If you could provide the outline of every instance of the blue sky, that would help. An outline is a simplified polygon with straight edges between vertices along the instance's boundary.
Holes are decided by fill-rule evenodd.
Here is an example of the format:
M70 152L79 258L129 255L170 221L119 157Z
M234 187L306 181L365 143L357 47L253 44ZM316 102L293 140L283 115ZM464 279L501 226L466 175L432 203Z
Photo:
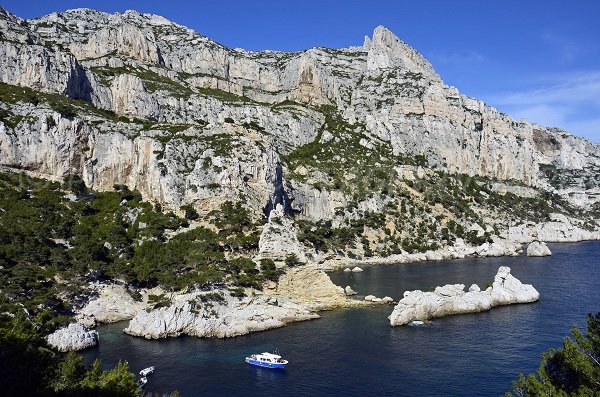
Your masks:
M162 15L230 47L253 49L300 50L316 46L339 47L362 44L364 35L371 35L375 26L384 25L428 58L447 84L456 86L464 94L481 99L516 118L562 128L600 143L600 1L529 1L525 0L481 1L464 0L378 1L353 0L339 1L316 0L290 1L275 0L253 1L149 1L75 0L45 1L1 0L0 5L24 19L73 8L86 7L111 12L133 9Z

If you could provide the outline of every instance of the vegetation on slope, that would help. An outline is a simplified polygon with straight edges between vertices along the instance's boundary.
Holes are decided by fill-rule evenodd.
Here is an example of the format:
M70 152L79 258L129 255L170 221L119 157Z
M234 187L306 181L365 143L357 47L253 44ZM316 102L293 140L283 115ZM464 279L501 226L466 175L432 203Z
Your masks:
M135 375L129 371L127 362L119 362L115 368L104 372L101 363L97 359L91 366L84 366L82 358L74 353L60 353L47 346L44 336L53 328L47 312L42 312L33 319L27 318L23 311L17 308L13 314L4 313L0 314L0 382L1 394L6 397L19 396L78 396L119 397L140 396L140 390L136 383Z
M265 278L274 279L272 269L262 273L248 257L257 249L260 226L251 217L249 211L237 203L226 202L205 219L206 225L190 229L188 220L171 213L164 213L149 203L142 201L140 194L118 184L113 192L90 192L77 176L69 176L64 184L27 177L23 174L0 174L0 310L5 305L22 304L32 315L48 308L55 315L70 313L70 305L91 280L120 279L139 286L160 285L173 291L189 287L251 287L260 288Z
M352 257L396 254L404 251L415 253L454 244L459 237L469 244L478 245L492 241L492 235L498 235L506 225L512 223L549 221L551 213L559 213L585 220L581 227L593 228L594 215L573 207L560 196L539 190L533 197L522 197L510 192L497 192L493 187L496 180L484 177L448 173L428 167L424 156L394 155L387 143L365 135L365 126L358 124L352 125L343 120L333 107L321 107L327 119L314 141L299 147L283 158L287 166L287 178L327 192L339 191L349 200L345 206L337 208L334 221L313 221L299 217L296 221L300 240L320 252L336 253ZM379 211L365 210L363 203L370 198L382 204ZM396 172L399 166L416 175L406 180ZM508 185L521 186L516 182L507 181Z
M589 314L587 318L587 327L585 335L580 331L578 327L574 326L571 332L572 338L565 337L562 348L549 350L542 355L542 360L538 371L534 374L529 374L526 378L522 373L517 381L513 382L513 391L515 396L530 397L542 396L546 397L561 396L600 396L600 312L595 315ZM505 396L514 396L510 392Z

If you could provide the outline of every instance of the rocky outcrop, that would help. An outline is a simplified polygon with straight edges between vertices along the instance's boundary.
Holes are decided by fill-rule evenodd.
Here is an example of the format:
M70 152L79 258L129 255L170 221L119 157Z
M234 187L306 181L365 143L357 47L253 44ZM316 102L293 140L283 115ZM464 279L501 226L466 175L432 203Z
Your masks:
M280 277L276 290L274 294L286 297L313 310L326 310L338 307L345 307L354 305L358 302L347 299L343 288L335 285L326 273L313 265L307 265L288 269L286 273Z
M496 306L518 303L536 302L539 298L539 292L532 286L523 284L510 274L510 268L503 266L498 269L492 286L482 292L477 285L470 286L468 293L464 291L465 286L461 284L447 285L435 288L434 292L425 292L418 290L404 292L404 298L400 300L389 317L391 326L404 325L416 320L424 321L439 317L455 314L486 311Z
M551 251L550 250L544 242L534 241L528 245L526 253L527 253L527 256L532 256L536 257L547 256L551 255Z
M581 222L570 218L562 214L552 214L550 221L539 223L525 223L509 228L505 236L512 241L523 243L527 243L535 240L551 242L574 242L588 240L596 240L600 239L600 232L586 229L582 227Z
M65 327L59 329L47 337L48 344L62 352L83 350L89 347L92 347L97 345L99 341L99 336L97 331L93 330L88 330L82 323L72 323Z
M298 239L296 227L290 218L285 215L282 204L278 204L270 213L268 221L264 226L259 241L259 256L263 258L268 258L280 261L284 260L290 255L295 255L302 262L306 262L306 257L303 248Z
M343 289L333 284L327 275L315 266L300 266L288 269L280 278L279 284L266 284L264 292L247 290L245 297L237 298L222 290L203 292L176 293L167 295L160 288L138 291L140 299L134 300L124 285L112 284L106 285L102 284L92 285L91 289L99 294L77 313L78 320L90 325L131 319L125 333L152 339L183 335L189 335L203 337L230 337L284 326L287 323L319 318L316 311L332 309L337 307L358 306L362 303L348 299ZM149 301L148 296L161 297L160 301Z
M111 323L130 319L146 308L147 304L143 300L135 301L125 286L117 284L111 284L107 285L99 284L91 287L98 291L98 297L94 298L78 312L77 317L81 322L92 325L96 323ZM148 292L143 292L146 297Z
M249 296L239 299L220 292L200 293L184 294L174 297L169 306L140 311L130 322L128 327L123 331L131 335L154 339L184 335L203 337L232 337L269 329L281 327L290 322L300 321L318 318L317 314L283 297L273 298L265 295Z
M358 293L352 289L351 286L346 286L344 290L346 296L350 296L355 295Z

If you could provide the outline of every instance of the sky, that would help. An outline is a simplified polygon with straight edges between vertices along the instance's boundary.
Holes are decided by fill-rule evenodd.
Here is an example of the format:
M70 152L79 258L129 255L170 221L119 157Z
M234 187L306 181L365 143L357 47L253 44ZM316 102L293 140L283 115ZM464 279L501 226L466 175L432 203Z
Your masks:
M422 0L418 1L388 0L329 0L310 0L296 1L274 0L182 1L74 0L46 1L0 0L0 6L25 19L41 16L56 11L85 7L110 12L122 12L128 9L157 14L188 27L228 47L255 50L267 49L293 51L319 46L337 48L363 44L364 35L371 36L375 27L382 24L426 57L447 84L457 87L463 94L480 99L517 119L522 118L551 127L558 127L600 144L600 1L512 0L493 1L469 0Z

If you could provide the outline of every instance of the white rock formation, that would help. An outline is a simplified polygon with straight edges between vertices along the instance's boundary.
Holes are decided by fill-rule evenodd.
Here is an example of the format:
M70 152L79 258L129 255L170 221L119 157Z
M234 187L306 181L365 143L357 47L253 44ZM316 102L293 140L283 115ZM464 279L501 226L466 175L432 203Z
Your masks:
M177 336L182 334L201 337L217 337L222 338L243 335L252 332L281 327L290 322L314 319L320 317L315 313L283 297L275 299L265 295L251 296L239 299L223 294L223 300L202 301L203 293L177 295L168 307L163 307L148 311L142 310L130 321L129 325L124 331L131 335L154 339Z
M373 295L368 295L364 297L364 300L367 301L372 301L377 298Z
M498 269L492 286L484 291L480 291L475 285L471 287L469 292L464 292L464 284L447 285L435 288L434 292L425 292L418 290L405 292L403 298L398 303L389 317L391 326L407 324L415 320L425 321L434 318L455 314L486 311L495 306L517 303L525 303L534 302L539 299L539 292L532 286L523 284L510 274L510 268L503 266Z
M353 271L349 268L346 268L342 271L346 272L350 272Z
M378 27L363 46L332 50L315 48L300 53L260 52L228 49L189 29L158 16L132 11L110 14L87 9L76 9L26 21L0 10L0 30L5 40L0 43L0 82L78 98L121 115L165 123L188 125L185 137L227 137L236 143L218 154L201 141L178 140L165 128L133 125L82 112L69 121L60 120L51 128L44 121L53 112L43 103L33 107L26 103L10 104L10 109L28 120L15 127L0 127L0 164L34 171L48 177L60 177L69 172L79 172L91 188L110 190L115 183L126 184L171 210L190 203L211 210L219 197L244 195L254 210L263 208L273 191L279 154L316 139L325 117L310 106L333 104L349 122L366 126L362 146L369 147L375 139L386 143L395 153L427 154L429 163L453 172L517 180L527 185L555 190L572 203L589 207L599 200L599 187L586 187L585 179L600 170L600 146L561 131L517 121L478 100L461 95L455 87L446 86L426 59L384 27ZM341 192L315 189L299 183L291 183L295 209L311 219L333 219L337 208L345 206L348 200ZM568 187L553 188L541 165L577 174ZM497 191L531 194L528 188L517 190L498 184ZM206 158L214 159L220 166L202 168ZM286 101L296 102L301 105L271 107ZM560 238L577 239L578 234L566 234ZM555 241L543 235L537 236L544 241ZM324 131L322 138L329 138L332 132Z
M533 241L535 242L530 243L527 248L527 256L534 256L538 257L543 256L548 256L552 255L550 250L544 242L537 241Z
M77 351L98 345L99 340L99 336L97 331L93 330L89 330L82 324L77 322L70 324L66 327L59 329L47 337L48 344L62 352L71 351Z
M285 215L282 204L278 204L270 213L268 222L264 226L259 242L259 255L263 258L268 258L279 261L283 261L288 256L294 254L302 262L306 262L306 257L303 248L298 239L297 235L297 231L291 219Z
M352 271L352 272L356 273L361 272L363 272L363 269L357 266L353 268Z
M574 242L588 240L596 240L600 239L600 232L587 230L576 224L574 220L569 218L562 214L552 214L550 221L536 224L532 223L525 223L509 228L506 237L512 241L523 243L528 243L533 241L560 242Z
M130 319L147 307L147 303L134 300L123 285L113 284L106 285L102 284L95 287L99 290L99 296L91 301L79 311L77 316L80 321L91 325L97 322L102 323L111 323Z
M350 286L346 286L344 290L346 296L350 296L358 294L357 293L357 292L353 290Z
M169 306L148 311L143 309L132 319L125 332L129 334L149 338L161 338L184 334L205 337L227 337L241 335L251 332L280 327L290 322L301 321L320 317L314 311L349 306L355 306L360 303L347 299L343 288L334 285L326 274L314 266L302 266L289 269L281 276L275 291L266 291L264 295L249 296L240 300L225 295L225 300L207 303L201 303L203 293L176 295Z

